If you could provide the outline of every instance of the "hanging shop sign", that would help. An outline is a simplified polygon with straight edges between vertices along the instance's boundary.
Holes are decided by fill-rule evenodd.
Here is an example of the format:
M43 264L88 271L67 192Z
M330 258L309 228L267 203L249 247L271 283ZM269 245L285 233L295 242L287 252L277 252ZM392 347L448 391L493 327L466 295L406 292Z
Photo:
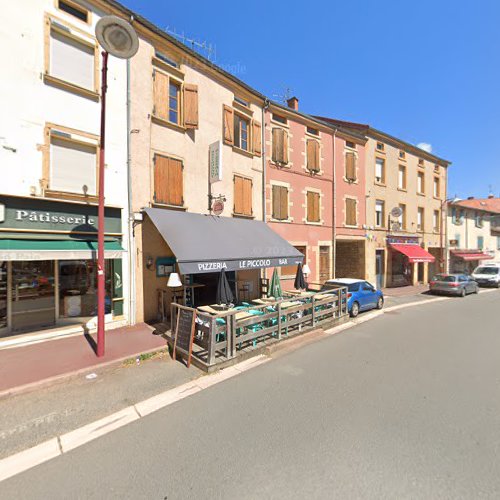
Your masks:
M0 232L11 232L62 233L87 234L97 232L98 207L93 205L74 203L70 203L44 199L7 196L0 195ZM105 211L105 231L109 234L121 234L121 209L107 207Z
M209 145L209 174L210 184L222 180L222 152L221 141L219 140Z
M219 199L220 200L215 200L212 205L212 210L214 214L218 216L222 214L224 209L224 203L223 201Z

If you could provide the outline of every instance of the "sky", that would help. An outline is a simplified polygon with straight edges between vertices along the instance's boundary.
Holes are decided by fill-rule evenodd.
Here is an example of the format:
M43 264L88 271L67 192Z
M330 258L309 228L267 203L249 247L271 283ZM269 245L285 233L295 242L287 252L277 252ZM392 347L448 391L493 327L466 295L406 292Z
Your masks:
M288 90L299 98L299 109L306 113L365 123L413 144L425 143L431 146L433 153L452 162L449 171L448 195L486 197L490 192L500 197L500 2L495 0L477 0L471 3L460 0L329 0L310 1L254 0L246 4L232 1L202 1L178 2L162 0L120 0L129 8L141 14L157 25L215 47L212 56L217 64L274 100L279 100Z

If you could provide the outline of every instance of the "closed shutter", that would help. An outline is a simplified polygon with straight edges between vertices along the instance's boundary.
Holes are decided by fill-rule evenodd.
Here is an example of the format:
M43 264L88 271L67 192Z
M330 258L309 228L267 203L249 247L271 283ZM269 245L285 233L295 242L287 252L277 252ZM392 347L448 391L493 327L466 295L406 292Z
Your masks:
M252 180L238 176L234 176L234 213L240 215L245 215L252 216Z
M320 155L320 147L319 142L313 139L307 139L307 169L313 172L318 172L320 169L319 161Z
M234 145L234 112L232 108L223 104L223 133L224 143L230 145Z
M243 181L243 215L253 216L252 205L252 180L244 178Z
M357 223L356 207L357 203L356 200L347 198L349 199L346 199L346 225L353 226L355 226Z
M198 129L198 86L191 84L184 84L184 124L186 128L191 129Z
M319 277L320 283L324 283L326 280L330 279L330 247L326 246L320 246L320 252L319 250L320 258L320 264Z
M320 207L319 205L320 197L319 193L311 192L307 192L307 222L320 222Z
M273 128L272 133L272 161L283 164L288 164L288 132L281 128Z
M182 161L158 155L155 155L154 162L154 199L155 203L165 204L179 206L183 206L183 184Z
M252 125L253 150L253 153L258 156L261 156L262 152L262 142L261 137L262 131L261 124L258 122L253 122Z
M347 153L346 154L346 177L348 180L355 181L356 179L356 158L354 153L350 152L349 152Z
M272 185L272 218L278 220L288 220L288 189L284 186L280 186Z
M169 89L169 77L160 71L154 70L153 78L154 80L154 100L153 115L159 118L164 120L168 120L168 107L169 97L168 93Z

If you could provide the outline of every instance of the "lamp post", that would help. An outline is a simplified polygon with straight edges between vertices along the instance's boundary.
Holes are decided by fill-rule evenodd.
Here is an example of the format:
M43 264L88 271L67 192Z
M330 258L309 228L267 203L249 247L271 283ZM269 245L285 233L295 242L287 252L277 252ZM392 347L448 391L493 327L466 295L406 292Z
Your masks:
M108 58L109 54L121 59L128 59L134 56L138 49L138 37L131 25L117 16L105 16L99 20L96 26L96 36L103 50L102 55L101 102L99 171L98 182L98 240L97 263L97 297L98 301L97 314L97 357L103 357L105 350L105 257L104 253L105 213L104 205L105 201L104 189L105 185L105 135L106 101Z

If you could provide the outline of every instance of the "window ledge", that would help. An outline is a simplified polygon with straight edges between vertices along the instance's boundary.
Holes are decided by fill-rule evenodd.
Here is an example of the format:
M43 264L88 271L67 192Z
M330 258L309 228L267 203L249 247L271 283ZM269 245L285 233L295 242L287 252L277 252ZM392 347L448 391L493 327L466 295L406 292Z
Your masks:
M359 225L355 224L357 225L352 225L344 224L345 229L346 228L357 229L359 228Z
M45 189L44 192L44 197L49 198L66 200L81 201L93 204L98 204L98 195L87 195L75 193Z
M397 190L401 192L407 192L407 189L405 188L399 188L398 186Z
M440 201L441 201L441 198L437 196L433 196L434 199Z
M233 151L248 157L251 158L255 157L254 156L251 152L248 151L233 145L232 148Z
M172 210L183 211L187 211L189 207L183 206L174 205L168 204L152 202L152 207L163 208Z
M169 121L162 118L160 118L152 114L151 116L151 120L155 123L162 126L165 126L174 130L184 133L186 132L186 128L184 127Z
M255 219L255 217L254 215L240 214L233 212L231 213L232 217L238 218L251 219Z
M275 168L280 169L284 168L289 169L293 168L292 167L292 165L290 162L286 163L278 162L274 160L271 159L270 161L270 165L273 165Z
M344 176L343 179L346 182L350 184L359 184L359 180L357 178L355 179L350 179Z
M76 94L90 99L95 101L99 101L100 97L99 93L95 91L84 88L72 83L65 81L46 73L43 76L44 83L65 90L69 91Z
M384 182L380 182L375 180L374 183L374 184L382 187L386 187L386 183Z
M425 197L425 192L417 192L417 195L420 196Z
M323 221L310 221L306 220L303 222L307 225L321 226L323 225Z
M269 222L280 223L293 223L293 219L287 218L289 219L282 219L284 220L276 219L271 217L269 220Z

